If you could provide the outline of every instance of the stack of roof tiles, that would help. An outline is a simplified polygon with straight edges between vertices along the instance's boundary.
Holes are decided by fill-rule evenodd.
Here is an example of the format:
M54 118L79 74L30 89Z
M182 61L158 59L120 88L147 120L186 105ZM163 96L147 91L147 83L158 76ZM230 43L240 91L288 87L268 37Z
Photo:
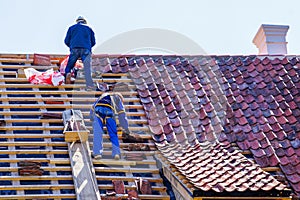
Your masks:
M228 192L282 191L287 187L261 168L262 167L279 166L282 170L295 194L300 196L300 82L300 63L297 57L290 57L227 56L196 56L192 57L168 56L126 56L112 59L106 58L94 59L94 67L104 72L116 72L129 73L137 88L138 93L145 110L151 132L159 150L189 181L192 185L202 191L221 193ZM241 150L251 150L256 163L248 159L232 147L231 143L236 143Z

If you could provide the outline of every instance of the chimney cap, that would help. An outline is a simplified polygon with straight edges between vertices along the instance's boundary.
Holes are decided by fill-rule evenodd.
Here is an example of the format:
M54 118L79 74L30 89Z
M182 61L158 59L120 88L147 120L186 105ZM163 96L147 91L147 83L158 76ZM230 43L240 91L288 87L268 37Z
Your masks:
M259 54L285 54L287 53L287 49L286 44L287 46L286 37L287 31L289 30L289 26L287 25L278 25L266 24L262 24L256 34L252 41L256 46L259 50Z

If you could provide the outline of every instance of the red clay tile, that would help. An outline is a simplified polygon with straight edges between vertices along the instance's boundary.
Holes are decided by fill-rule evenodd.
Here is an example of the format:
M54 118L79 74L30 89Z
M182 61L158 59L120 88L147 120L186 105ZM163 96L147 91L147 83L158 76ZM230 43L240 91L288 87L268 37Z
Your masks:
M166 140L166 138L164 134L159 134L161 135L152 135L153 140L158 143L161 143Z
M180 127L178 126L182 125L182 123L179 117L175 117L177 118L170 119L171 125L174 127Z
M283 172L287 175L291 175L295 173L295 169L291 163L287 163L286 165L282 165L281 163L281 168Z
M163 102L163 101L160 96L158 96L158 93L154 93L157 94L157 96L154 98L152 98L153 102L155 105L162 104Z
M251 149L251 151L256 158L259 158L267 155L265 153L260 147L259 149L256 145L255 147L257 147L257 149ZM259 144L257 141L258 145L259 145Z
M253 150L256 150L261 149L261 146L258 140L252 140L254 141L249 141L250 148ZM258 154L257 157L259 157Z
M296 155L296 153L294 149L295 148L290 147L285 150L285 154L289 157Z
M265 167L270 166L270 162L268 157L265 155L260 157L255 157L255 159L256 163L262 167Z
M160 125L156 125L158 126L149 126L151 132L156 135L161 135L163 132L163 127Z
M281 146L285 149L286 149L290 147L291 147L290 141L286 140L281 140L283 141L280 141Z
M278 166L276 165L280 164L280 160L277 156L276 154L272 154L272 155L268 157L270 165L271 166Z
M271 130L269 131L264 131L265 134L269 141L273 141L276 137L277 138L276 134Z
M275 152L272 146L269 145L264 148L263 147L263 145L261 145L263 149L267 156L269 157L273 155L274 155ZM261 140L260 143L261 144Z
M173 132L169 132L171 133L166 134L168 133L165 133L165 137L168 142L174 142L176 139L176 137Z
M300 139L298 138L297 138L291 141L291 143L292 147L296 149L300 148Z
M271 61L272 65L278 65L281 64L281 60L278 58L276 58ZM281 66L282 65L280 65L280 66Z
M288 180L294 184L299 184L300 180L300 178L299 174L295 173L294 174L288 175Z
M297 121L297 119L292 115L288 116L286 116L287 119L289 124L291 124L291 125L296 123Z
M277 132L282 130L282 128L279 123L273 123L275 124L271 124L271 126L274 132L275 130L276 134Z
M156 126L160 125L160 121L156 118L157 119L148 119L149 125L152 126Z

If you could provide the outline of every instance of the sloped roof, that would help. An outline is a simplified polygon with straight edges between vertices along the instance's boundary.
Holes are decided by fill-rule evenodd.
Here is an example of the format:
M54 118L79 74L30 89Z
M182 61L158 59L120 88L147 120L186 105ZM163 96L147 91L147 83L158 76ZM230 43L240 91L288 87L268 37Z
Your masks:
M281 191L286 187L268 173L264 172L260 167L279 166L296 194L300 196L300 116L300 97L299 58L294 56L157 56L121 56L117 58L94 58L93 65L95 69L105 72L128 72L135 84L145 111L156 144L161 153L188 179L190 183L200 191L229 192L252 191ZM238 151L231 147L235 142L241 150L249 150L253 155L256 163L246 158Z
M156 150L151 137L148 133L147 120L144 119L145 114L139 100L136 96L137 92L121 92L124 96L124 107L127 111L128 120L131 131L140 131L143 141L135 148L119 134L120 145L122 149L120 161L115 161L111 156L111 143L107 134L103 136L104 147L102 160L93 160L93 166L88 167L96 174L97 184L87 179L84 180L85 189L76 190L77 186L81 184L73 175L77 173L78 167L71 167L77 164L72 155L72 144L68 142L76 135L66 133L62 117L63 111L71 109L80 110L85 119L83 125L89 130L93 129L89 118L89 113L92 103L103 93L99 91L88 91L82 90L85 86L83 77L78 78L74 84L67 84L56 86L30 83L24 75L24 68L32 68L43 71L52 68L57 69L58 58L65 58L65 55L54 55L51 60L53 65L49 66L32 65L34 55L0 54L0 88L1 92L0 121L0 199L73 199L77 196L83 196L84 190L92 184L99 189L101 197L105 198L108 191L114 190L113 181L118 180L124 182L125 193L119 194L116 198L128 198L131 191L137 191L135 180L140 180L151 183L152 191L140 191L138 195L139 199L171 199L159 173L156 161L153 156ZM126 74L109 74L103 75L105 81L124 82L130 82ZM86 175L81 168L87 164L85 161L84 165L80 165L80 175ZM89 144L92 145L92 134L89 134ZM90 155L86 153L85 158ZM99 81L95 77L94 81Z

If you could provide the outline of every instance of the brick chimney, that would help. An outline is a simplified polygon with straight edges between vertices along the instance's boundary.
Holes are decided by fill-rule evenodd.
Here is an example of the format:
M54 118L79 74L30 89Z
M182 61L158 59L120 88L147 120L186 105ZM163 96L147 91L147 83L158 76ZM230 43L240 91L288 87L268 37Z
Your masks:
M260 27L253 40L254 45L255 44L259 51L259 55L280 55L287 54L287 48L286 35L289 28L289 26L283 25L276 25L262 24Z

